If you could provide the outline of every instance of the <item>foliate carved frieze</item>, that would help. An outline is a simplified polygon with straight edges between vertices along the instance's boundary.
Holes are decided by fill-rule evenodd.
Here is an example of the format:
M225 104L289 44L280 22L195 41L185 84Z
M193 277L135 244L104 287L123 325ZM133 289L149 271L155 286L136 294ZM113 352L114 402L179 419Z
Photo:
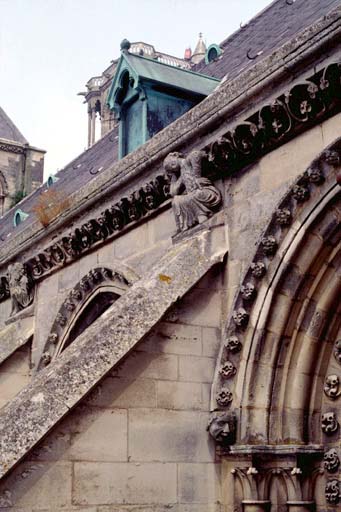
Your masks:
M51 362L53 357L58 351L58 347L65 337L65 334L70 324L89 298L90 295L100 287L111 285L115 285L115 292L119 289L124 289L132 283L121 273L105 267L98 267L89 271L69 293L60 308L56 316L50 332L47 338L44 351L40 360L39 368L43 368Z
M238 370L237 352L241 350L243 344L242 339L245 334L247 325L256 300L261 281L267 272L273 258L286 234L283 228L292 223L296 215L302 208L302 201L298 200L298 195L306 200L316 197L317 188L334 174L334 167L340 164L340 139L332 147L321 153L304 173L300 175L276 208L266 230L261 236L254 260L247 271L235 298L234 309L225 330L227 338L224 344L225 349L221 354L220 367L217 374L219 378L215 395L217 404L221 407L226 407L232 404L224 396L222 401L219 392L225 388L226 377L225 372L229 373L228 377L232 382ZM326 380L324 390L326 395L332 399L340 395L340 387L339 378L335 375L329 375ZM339 423L335 424L327 414L322 420L322 427L327 434L332 434L336 424L336 430ZM337 340L334 349L335 358L341 365L341 340ZM230 353L234 355L232 359L236 372L230 376L229 369L224 366L230 357Z
M165 175L161 175L132 193L129 197L125 197L101 213L98 218L91 219L76 229L67 236L64 236L60 239L52 244L27 262L27 266L33 278L35 281L55 267L61 266L70 261L81 256L85 252L95 245L102 243L131 223L138 220L170 198L169 189L169 178Z
M217 394L216 400L219 405L225 407L231 403L233 399L233 397L232 392L227 388L225 387L221 389Z
M19 146L5 143L0 143L0 151L10 152L13 153L18 154L22 154L25 152L25 148L23 146Z
M296 85L289 91L281 95L270 104L263 106L260 110L212 143L208 148L209 160L218 173L224 172L229 175L240 169L256 158L283 143L295 133L302 132L305 128L318 121L327 114L340 108L340 87L341 63L333 63L310 77L305 82ZM331 158L330 161L337 162ZM336 162L331 165L338 165Z
M226 361L221 367L219 371L219 372L223 379L228 379L232 377L236 374L236 369L232 362L230 361Z

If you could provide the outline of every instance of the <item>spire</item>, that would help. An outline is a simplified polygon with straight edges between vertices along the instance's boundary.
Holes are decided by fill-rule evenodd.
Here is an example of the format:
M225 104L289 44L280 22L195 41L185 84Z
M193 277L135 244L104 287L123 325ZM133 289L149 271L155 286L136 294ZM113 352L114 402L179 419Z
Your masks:
M199 39L194 51L191 59L194 64L196 64L201 61L204 57L206 52L206 46L203 39L203 35L200 31L199 35Z

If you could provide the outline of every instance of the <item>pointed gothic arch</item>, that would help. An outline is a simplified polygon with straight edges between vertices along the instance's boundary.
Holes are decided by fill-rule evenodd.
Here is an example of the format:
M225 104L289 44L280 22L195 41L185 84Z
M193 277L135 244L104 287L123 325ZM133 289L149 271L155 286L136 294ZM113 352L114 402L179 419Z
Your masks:
M317 503L322 506L333 501L333 482L327 466L335 455L333 449L338 440L341 422L338 399L341 394L341 292L341 189L336 180L341 164L341 139L338 139L313 161L305 173L297 179L278 206L261 238L255 255L234 298L233 311L226 325L224 343L220 350L211 395L212 410L232 411L238 418L236 444L230 448L229 461L234 461L243 456L256 465L262 475L268 475L268 485L261 490L259 482L250 502L259 502L259 510L270 504L269 497L281 474L285 476L288 492L287 505L297 502L308 511ZM326 473L320 482L324 451ZM317 480L320 491L316 491Z

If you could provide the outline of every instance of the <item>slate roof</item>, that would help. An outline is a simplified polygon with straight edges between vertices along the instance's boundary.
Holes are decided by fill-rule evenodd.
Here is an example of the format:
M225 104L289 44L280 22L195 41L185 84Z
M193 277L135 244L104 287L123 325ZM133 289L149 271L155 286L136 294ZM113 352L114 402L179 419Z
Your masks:
M17 142L23 144L28 144L28 142L15 125L0 106L0 138L5 139L9 141Z
M89 182L97 175L109 167L118 160L118 128L115 127L91 147L82 153L68 164L55 175L58 179L52 186L57 193L61 193L66 197L70 195L81 188ZM6 240L9 235L15 231L16 234L27 228L29 224L36 220L36 215L33 209L39 196L47 190L47 185L45 183L10 210L4 214L0 221L0 243ZM30 215L15 228L13 224L14 212L19 208Z
M298 33L341 4L340 0L293 0L276 0L253 18L243 27L232 34L219 45L224 53L215 61L208 64L203 60L192 68L194 71L222 79L226 75L228 80L234 78L243 70L251 66L257 61L264 58L293 37ZM261 50L262 54L252 60Z
M127 52L123 52L116 71L108 96L108 102L112 108L116 90L121 88L120 79L121 71L128 67L132 72L137 82L141 80L146 80L170 86L179 89L204 96L208 95L217 87L219 80L213 77L191 71L178 67L160 62L153 59L144 57Z
M206 65L204 61L193 67L193 71L221 79L227 74L227 79L233 79L244 69L251 66L256 62L247 58L247 53L253 57L258 51L263 51L262 55L256 58L260 60L292 38L296 34L312 24L331 10L340 5L340 0L297 0L291 5L292 0L275 0L244 27L234 33L221 43L223 54L217 61ZM57 174L58 180L53 186L56 191L61 191L66 197L90 182L95 175L110 167L118 158L118 128L114 129L67 165ZM25 229L35 218L35 214L32 210L39 195L47 189L45 184L4 215L0 222L0 243L5 240L15 229L15 233ZM29 213L29 217L15 228L13 224L13 216L16 208L21 208L24 212ZM0 107L0 138L1 136L1 127L5 120L9 119ZM23 137L11 121L9 125L15 128L17 138Z

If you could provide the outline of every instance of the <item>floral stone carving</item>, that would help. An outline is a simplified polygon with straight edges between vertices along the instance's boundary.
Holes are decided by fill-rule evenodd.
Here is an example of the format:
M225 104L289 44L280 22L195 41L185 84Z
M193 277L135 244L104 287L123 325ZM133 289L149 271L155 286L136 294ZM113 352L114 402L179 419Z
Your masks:
M238 352L241 350L242 346L241 342L239 341L238 337L234 336L230 336L227 340L225 344L225 348L231 352L233 353Z
M236 369L232 362L230 361L226 361L222 366L219 371L219 372L222 377L222 378L226 379L230 378L236 374Z
M277 242L275 238L275 237L270 235L263 238L261 242L263 249L264 253L267 255L274 255L277 249Z
M170 179L170 193L173 199L172 206L175 217L177 232L184 231L207 220L217 209L221 203L221 194L214 186L210 180L201 176L201 162L204 155L204 151L193 151L185 158L181 153L175 152L169 154L164 161L164 168Z
M334 356L336 360L340 365L341 363L341 339L336 341L334 349Z
M18 262L8 266L9 280L9 289L12 302L12 307L11 316L22 310L28 306L33 302L34 293L33 288L33 283L28 273L24 264Z
M339 377L335 374L333 374L326 377L324 387L324 392L329 398L334 399L340 396L341 392L339 388L340 388L340 381Z
M332 448L324 454L324 466L327 471L332 472L336 472L340 464L340 460L337 453L336 449Z
M261 261L256 261L258 262L253 262L251 265L251 271L253 276L257 278L260 278L264 276L266 272L266 268L265 264Z
M334 479L327 482L325 489L325 494L327 502L333 504L338 504L341 496L340 482L338 480Z
M321 427L323 432L328 435L331 435L336 432L338 428L338 424L336 414L333 412L327 412L322 415L321 423Z
M234 413L226 412L216 412L211 415L207 428L207 429L216 442L222 445L230 445L235 442L237 421Z
M216 399L217 403L222 406L226 406L230 404L232 402L233 398L232 392L227 388L222 388L218 393Z
M279 225L283 226L287 226L290 224L291 220L291 214L290 210L286 208L281 208L283 209L278 209L276 212L276 219Z
M233 319L236 325L240 327L244 327L247 325L249 317L249 315L244 308L238 308L240 309L234 311L233 314Z

